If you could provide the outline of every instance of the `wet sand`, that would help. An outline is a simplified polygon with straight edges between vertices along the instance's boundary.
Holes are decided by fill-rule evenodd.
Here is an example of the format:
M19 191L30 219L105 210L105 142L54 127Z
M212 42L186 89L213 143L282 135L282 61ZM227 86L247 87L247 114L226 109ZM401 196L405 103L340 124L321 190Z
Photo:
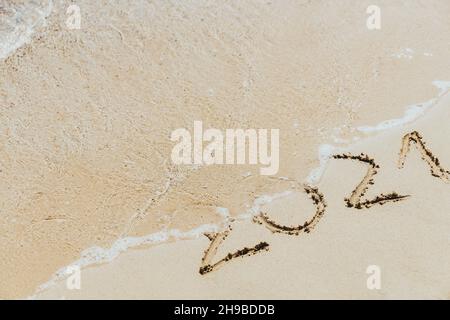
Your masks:
M450 80L449 5L446 1L428 1L426 6L414 1L380 1L383 10L381 31L369 31L365 24L368 1L319 2L297 1L231 3L190 1L175 4L164 1L95 1L79 0L83 19L81 30L70 30L65 26L67 1L56 1L46 24L38 27L31 41L0 62L0 160L1 194L0 223L0 298L23 298L31 295L60 269L80 259L84 250L97 246L106 250L121 240L177 229L181 234L204 225L222 224L223 216L217 210L224 207L233 217L247 211L260 196L283 192L308 180L311 170L319 166L318 149L321 144L347 145L354 137L363 136L356 128L403 117L406 106L435 99L440 91L431 83L436 80ZM364 267L371 259L394 265L393 279L405 270L407 280L414 273L425 295L441 296L443 283L421 271L438 268L433 261L415 267L416 255L404 259L381 251L395 243L406 252L415 251L418 239L408 232L415 231L436 242L433 219L410 225L400 234L394 225L406 223L390 211L394 210L404 218L420 207L427 218L432 215L443 229L444 211L433 208L446 189L437 190L433 179L424 195L421 201L412 199L368 209L377 213L350 213L355 221L333 211L332 205L345 207L343 189L348 197L366 170L361 164L332 160L319 186L330 206L314 231L297 237L267 234L270 250L236 263L236 269L226 266L199 281L198 264L209 240L205 238L160 245L147 251L128 251L105 267L83 269L83 281L93 287L83 292L87 298L100 294L103 287L94 288L100 268L123 268L116 281L129 281L129 291L124 283L109 282L118 289L101 293L108 297L137 296L158 298L207 292L222 297L255 296L253 289L234 291L241 285L229 280L229 289L216 289L224 280L239 279L274 288L260 279L262 272L284 260L281 285L300 274L309 291L299 291L295 285L277 293L295 297L342 296L363 297L370 294L354 275L366 276ZM172 165L170 133L179 127L191 128L196 119L213 128L280 128L280 170L276 178L261 177L257 166L184 167ZM392 137L394 153L367 147L360 151L371 155L384 168L383 157L396 157L402 136ZM374 189L385 186L402 194L421 193L414 182L383 184L381 171ZM438 138L423 130L424 139L437 145L436 154L446 160L445 134ZM186 277L186 288L174 293L170 288L169 274ZM314 270L328 271L325 261L334 263L333 271L323 278L307 276ZM301 243L300 238L315 240L301 247L305 254L294 255L288 248ZM387 233L378 243L367 237L381 228ZM302 207L292 204L280 211L292 216ZM445 127L442 117L427 122L430 127ZM125 259L144 258L137 271ZM409 156L402 174L414 167L414 156ZM370 243L375 256L364 254L362 243ZM394 236L413 238L401 246ZM338 241L342 256L328 246ZM347 265L352 252L359 254L352 266ZM400 295L396 285L384 297ZM251 247L260 241L247 239L242 243ZM136 275L152 269L155 276ZM311 258L304 270L298 263ZM334 283L333 288L324 288L321 283ZM274 283L278 273L266 276ZM392 145L377 139L385 149ZM350 283L348 290L340 291L344 283ZM327 182L334 172L340 177ZM439 250L424 246L431 254ZM258 233L267 230L255 224ZM419 271L407 269L409 262ZM150 283L156 290L145 291ZM349 168L346 177L341 177L344 169ZM355 172L354 166L361 166L361 172ZM91 261L102 261L96 254Z
M448 233L450 202L446 195L450 190L448 179L433 175L427 162L413 146L407 156L404 168L400 170L398 163L403 136L418 129L434 155L438 155L443 167L450 168L450 151L446 142L450 129L447 124L450 114L450 97L448 93L427 116L412 125L368 138L347 150L351 154L369 153L379 164L378 173L364 198L373 199L382 193L397 192L410 197L399 202L381 203L362 209L348 207L344 200L365 175L368 165L350 161L334 160L330 163L319 187L327 204L326 212L313 229L297 236L273 232L249 219L232 223L233 229L212 260L218 260L229 252L264 241L268 243L269 250L253 255L230 260L220 268L204 275L198 273L201 259L210 242L206 236L193 240L187 240L124 253L110 264L84 269L81 275L81 290L67 290L65 280L35 298L96 299L100 298L201 299L448 299L450 294L449 274L450 256L446 253L449 243ZM304 194L295 192L262 208L270 217L287 226L301 225L313 216L314 207ZM366 271L370 265L377 265L381 271L381 290L368 290L366 283L369 276Z

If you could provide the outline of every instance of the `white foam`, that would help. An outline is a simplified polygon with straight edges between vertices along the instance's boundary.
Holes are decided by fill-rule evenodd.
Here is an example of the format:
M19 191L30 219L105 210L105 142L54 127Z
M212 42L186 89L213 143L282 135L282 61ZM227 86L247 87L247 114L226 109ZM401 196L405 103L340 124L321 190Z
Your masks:
M450 89L450 81L434 81L431 83L439 89L438 96L426 102L406 107L405 113L402 118L386 120L374 126L361 126L356 128L356 131L363 134L371 134L399 127L413 122L425 114L425 112L437 102L439 98L446 94ZM319 146L318 157L320 164L319 166L311 171L306 180L307 183L314 184L319 183L326 169L328 163L332 155L345 150L345 148L327 144L323 144ZM341 128L335 128L335 134L331 137L335 143L345 143L349 141L336 136L338 132L340 132ZM354 143L360 140L360 137L354 136L352 142Z
M392 54L391 57L394 57L400 59L405 59L410 60L414 58L415 52L413 49L409 48L405 48L403 49L402 49L397 53ZM433 54L429 52L423 52L422 55L426 57L433 57Z
M17 6L7 5L6 7L0 6L3 9L4 13L0 14L0 61L6 58L19 48L30 42L37 28L45 26L46 22L46 18L50 15L53 9L53 0L41 1L34 0L22 5Z
M398 127L403 125L414 121L423 115L428 108L433 104L435 100L434 99L424 103L415 105L411 105L406 108L404 115L402 118L386 120L374 126L363 126L357 127L357 130L364 133L371 133L379 131L383 131L392 128Z
M230 214L228 208L218 207L215 209L219 215L223 217L223 221L220 225L212 224L205 224L185 232L175 229L167 230L154 233L141 237L127 237L118 239L111 247L106 249L96 246L90 248L83 251L80 258L69 265L60 269L53 275L49 281L39 286L34 295L27 298L29 299L35 299L37 294L51 287L68 276L67 271L74 266L81 268L98 264L111 262L123 252L131 248L143 245L149 245L160 244L171 240L192 239L190 240L198 239L206 233L211 233L223 231L230 224ZM266 205L273 201L290 195L293 192L289 190L284 192L261 196L255 199L252 206L244 213L237 216L234 220L248 220L260 212L262 206Z
M443 81L437 80L432 82L434 86L441 90L440 91L439 96L441 96L447 93L450 89L450 81Z
M405 49L401 49L401 51L397 53L392 54L391 56L396 58L403 59L407 59L409 60L413 58L414 56L414 50L410 48L403 48Z
M374 126L362 126L355 128L359 131L363 133L372 133L382 131L393 128L401 126L415 121L420 117L424 115L427 110L436 103L439 98L449 91L450 87L450 81L432 81L433 85L437 87L440 91L437 97L425 102L418 104L407 106L403 117L396 119L392 119L384 121Z
M216 209L217 213L225 219L229 219L230 217L230 213L228 208L221 207L217 207Z

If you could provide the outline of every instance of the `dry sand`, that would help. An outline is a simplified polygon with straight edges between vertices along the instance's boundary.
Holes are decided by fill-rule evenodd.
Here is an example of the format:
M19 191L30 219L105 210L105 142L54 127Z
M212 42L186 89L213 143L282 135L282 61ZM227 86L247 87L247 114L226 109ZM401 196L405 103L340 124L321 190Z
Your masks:
M0 298L22 298L33 294L38 286L48 281L57 270L78 260L84 250L96 246L109 249L119 238L139 237L165 230L192 230L201 225L223 221L216 208L227 208L232 217L241 214L261 195L283 192L304 181L318 164L317 151L320 144L333 142L333 135L350 141L358 135L354 128L404 116L405 106L435 98L439 91L431 82L450 79L448 1L379 1L383 11L381 31L369 31L365 25L367 1L251 1L243 3L216 1L188 1L177 3L162 1L77 1L83 16L81 31L65 28L65 9L71 1L54 1L53 12L30 43L0 62L0 177L4 183L0 188ZM448 111L443 100L419 121L407 127L385 131L350 148L371 155L382 167L368 196L395 191L412 195L408 200L362 210L346 208L344 201L367 170L362 164L333 159L318 186L328 205L325 215L311 233L294 236L275 234L250 221L239 222L217 256L267 240L271 250L235 261L203 277L198 274L200 259L209 242L208 238L164 244L144 250L127 251L110 264L83 269L83 290L64 292L63 283L43 293L38 297L167 298L361 298L426 297L449 298L448 214L447 183L431 177L426 166L415 153L408 156L405 168L398 171L396 164L402 135L418 129L447 169L450 150L446 144ZM170 163L170 132L179 127L191 128L195 119L215 128L280 128L280 171L275 179L258 176L258 168L242 166L179 167ZM302 196L271 202L274 217L300 222L309 217L314 207ZM367 291L365 270L369 264L379 265L383 273L382 291Z

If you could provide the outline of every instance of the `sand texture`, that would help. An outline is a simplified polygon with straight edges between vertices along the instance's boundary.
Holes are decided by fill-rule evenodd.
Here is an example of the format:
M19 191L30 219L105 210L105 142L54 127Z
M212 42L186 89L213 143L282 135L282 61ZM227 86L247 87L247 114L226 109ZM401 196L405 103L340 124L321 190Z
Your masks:
M372 1L146 1L142 0L8 1L0 5L0 39L5 57L0 59L0 298L283 298L450 298L450 256L449 251L450 205L449 90L450 72L450 2L443 0L415 1L377 1L382 11L382 29L368 31L366 9ZM257 165L173 165L171 132L178 128L191 128L198 119L211 128L275 128L280 130L280 169L275 176L261 176ZM63 275L66 265L82 265L82 290L67 290ZM66 25L66 8L75 1L82 13L81 30L71 30ZM382 289L368 290L366 268L372 264L381 267ZM15 20L34 29L10 27ZM33 16L30 21L17 20L17 14ZM14 51L14 39L22 41ZM23 38L7 37L13 33Z

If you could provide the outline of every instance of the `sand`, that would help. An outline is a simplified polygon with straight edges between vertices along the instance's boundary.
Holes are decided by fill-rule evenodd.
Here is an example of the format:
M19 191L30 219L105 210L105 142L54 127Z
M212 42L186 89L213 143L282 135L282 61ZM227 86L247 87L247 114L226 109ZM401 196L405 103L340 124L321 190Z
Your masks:
M450 150L446 144L448 96L432 102L428 111L412 122L368 134L356 129L404 117L405 107L434 99L442 92L432 81L450 79L448 14L450 6L446 1L428 1L426 6L419 1L382 1L383 27L374 33L365 27L367 1L322 2L296 1L231 3L190 1L179 3L137 1L95 2L79 0L84 19L81 30L69 30L64 26L66 1L55 1L52 13L30 42L0 62L0 112L2 200L0 219L0 298L23 298L31 296L60 269L77 261L86 266L82 271L82 291L67 291L63 280L33 297L44 298L449 298L448 213L448 183L433 177L413 147L402 170L396 168L403 135L417 130L445 168L450 169ZM270 230L241 216L213 260L239 248L265 241L271 248L250 257L236 258L202 277L198 272L203 254L211 241L201 233L221 229L224 223L224 210L234 218L246 213L261 196L293 191L260 208L286 224L304 223L316 209L299 187L319 165L318 150L322 144L331 144L357 154L365 152L381 166L367 197L394 192L411 195L408 199L360 210L346 207L345 200L366 173L367 167L355 161L331 160L322 179L310 182L318 187L328 206L313 231L298 235L272 234ZM181 127L191 128L196 119L216 128L280 128L280 171L275 178L262 177L255 166L182 167L170 163L170 132ZM382 272L382 290L367 290L367 266L378 265ZM142 242L147 248L127 249ZM196 240L165 241L182 237ZM171 237L157 232L172 230ZM95 267L92 262L107 262Z
M450 95L446 95L427 116L412 125L367 139L348 149L352 154L369 153L380 166L374 184L367 193L367 198L372 200L377 194L395 191L411 197L400 202L383 204L360 210L346 207L344 200L366 172L367 167L356 162L331 161L319 187L328 205L325 215L310 233L297 236L272 233L267 229L250 221L235 221L232 233L217 253L216 260L228 252L263 241L269 242L270 251L229 261L220 269L202 276L198 272L203 252L209 245L208 237L160 245L152 248L128 251L109 264L82 270L82 290L67 290L65 281L40 294L37 298L96 299L100 298L199 299L318 299L448 299L450 295L449 278L450 258L447 252L449 243L448 232L450 202L446 196L450 186L448 182L430 174L430 169L413 147L403 170L397 167L402 136L417 129L421 133L429 148L449 168L450 151L444 139L450 132L447 120L450 115ZM287 225L301 224L312 216L313 206L302 200L301 194L295 193L275 201L268 207L262 208L273 218ZM369 265L378 265L381 271L381 290L368 290L366 283L368 276L366 270Z

